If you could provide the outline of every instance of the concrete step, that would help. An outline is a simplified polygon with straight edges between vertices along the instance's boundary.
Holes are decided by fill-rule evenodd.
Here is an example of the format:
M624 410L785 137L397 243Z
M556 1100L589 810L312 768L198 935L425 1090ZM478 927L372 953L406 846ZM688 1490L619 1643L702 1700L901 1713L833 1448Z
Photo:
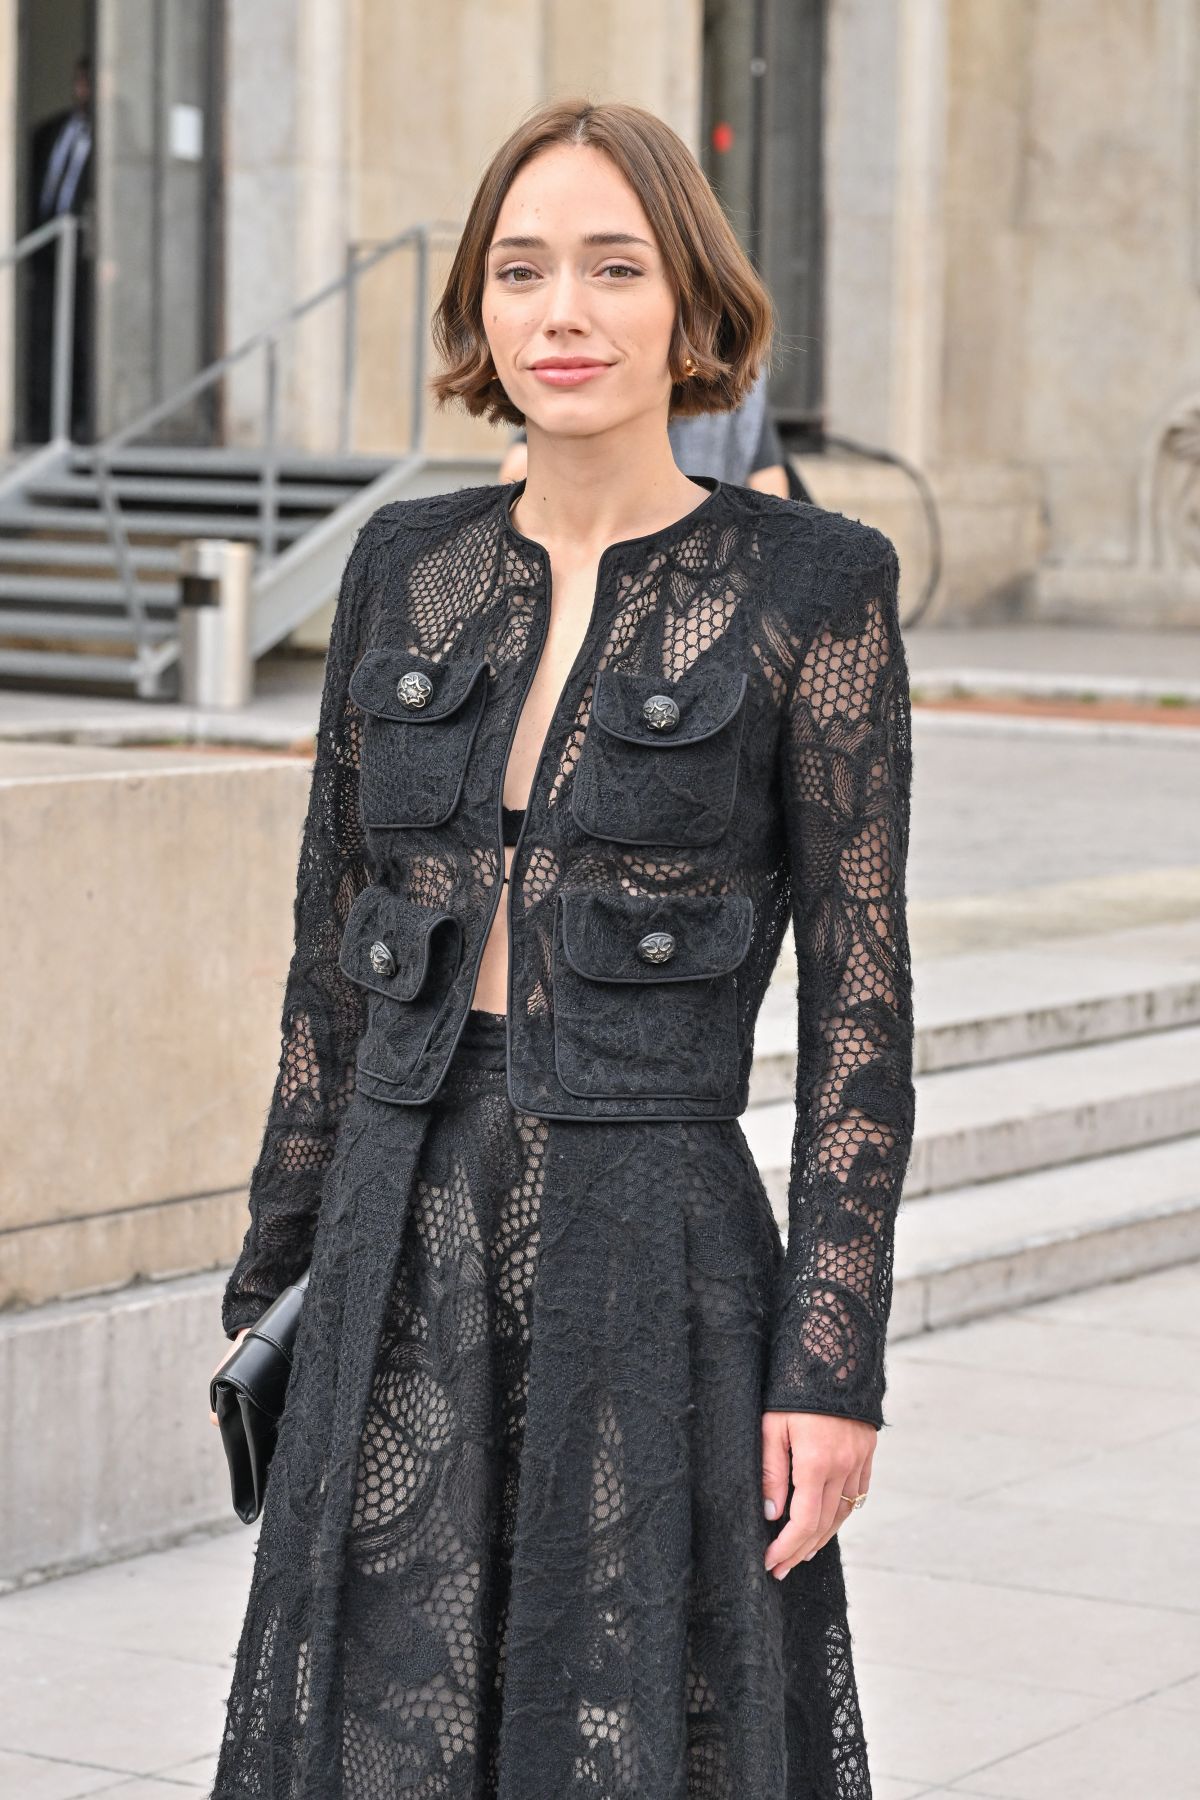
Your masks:
M39 606L51 612L62 604L83 603L124 607L126 591L118 578L89 575L44 573L36 575L0 575L0 603L29 603L32 615ZM160 579L135 582L136 592L145 603L174 606L179 600L178 574Z
M19 565L40 566L81 566L96 570L111 569L115 561L109 541L90 543L43 537L18 540L0 538L0 566L11 569ZM177 545L159 547L134 544L130 549L131 560L136 568L177 574L179 570L179 550Z
M16 1478L0 1485L0 1590L33 1575L109 1560L230 1519L228 1483L219 1441L207 1422L206 1379L225 1347L218 1320L225 1270L133 1285L116 1292L0 1315L0 1428L5 1442L19 1446ZM1193 1137L941 1194L899 1212L890 1341L1200 1257L1200 1137ZM138 1479L132 1488L114 1445L138 1442Z
M240 513L211 514L203 511L141 511L125 515L124 521L128 534L171 538L213 536L253 540L260 532L257 503ZM2 534L51 529L96 537L102 542L108 542L105 514L95 508L16 503L0 511L0 554L11 541L14 545L13 554L19 554L20 539L7 539ZM297 538L327 517L325 511L301 515L291 511L277 521L277 535L281 540Z
M57 679L112 683L125 686L138 680L139 664L136 658L122 655L91 655L80 652L51 652L41 649L16 648L6 644L0 647L0 670L3 674L40 680Z
M137 634L128 610L122 609L103 614L64 611L48 606L40 608L32 605L23 610L0 606L0 640L24 637L40 640L59 639L83 642L109 640L128 644L135 640ZM146 603L145 638L156 641L172 637L179 631L177 604L164 611L164 602L157 598Z
M888 1337L900 1338L1200 1257L1200 1136L1194 1136L940 1193L912 1206L902 1203L896 1227L895 1292Z
M918 1076L915 1137L905 1190L908 1199L1200 1132L1200 1026L1186 1026L1138 1037L930 1073ZM786 1196L794 1118L792 1103L778 1101L749 1108L742 1125L774 1204Z
M991 1063L1200 1023L1200 918L1057 941L1022 949L920 959L913 983L918 1021L914 1058L918 1073ZM796 1037L795 973L782 964L760 1010L750 1099L755 1105L792 1098Z
M124 474L114 478L113 486L119 502L144 502L195 505L199 507L236 506L259 507L263 488L261 473L241 480L182 470L173 475ZM282 477L277 486L277 502L281 508L331 509L341 504L354 490L353 484L304 481ZM97 480L89 474L63 474L32 480L25 490L28 499L52 503L78 501L100 506Z
M210 470L228 477L255 478L262 470L262 453L236 446L150 445L131 444L109 452L104 460L116 471L162 472L173 470L187 474ZM281 477L334 482L353 488L377 478L394 465L395 457L354 454L326 455L280 450L278 464ZM73 446L67 461L71 470L84 473L95 468L95 454L90 446Z

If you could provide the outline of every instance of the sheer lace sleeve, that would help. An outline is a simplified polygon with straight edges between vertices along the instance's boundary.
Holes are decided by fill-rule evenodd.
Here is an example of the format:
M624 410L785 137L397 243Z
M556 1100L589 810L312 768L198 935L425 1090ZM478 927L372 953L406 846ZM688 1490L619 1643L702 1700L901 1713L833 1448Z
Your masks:
M372 530L369 522L360 533L345 566L327 657L311 784L301 843L294 903L294 945L284 992L280 1060L259 1156L250 1179L248 1229L224 1293L221 1318L227 1336L256 1321L272 1300L307 1268L325 1175L353 1084L355 1051L364 1026L364 991L348 981L337 966L341 935L351 902L369 881L358 804L359 729L357 708L348 696L348 683L356 658L361 593Z
M841 567L822 571L807 625L791 646L795 659L780 753L798 967L797 1113L792 1153L787 1254L776 1312L765 1408L855 1416L882 1428L885 1338L892 1296L894 1225L911 1148L914 1119L912 987L905 901L911 772L911 722L907 668L897 612L898 564L895 549L881 533L858 527L846 536Z

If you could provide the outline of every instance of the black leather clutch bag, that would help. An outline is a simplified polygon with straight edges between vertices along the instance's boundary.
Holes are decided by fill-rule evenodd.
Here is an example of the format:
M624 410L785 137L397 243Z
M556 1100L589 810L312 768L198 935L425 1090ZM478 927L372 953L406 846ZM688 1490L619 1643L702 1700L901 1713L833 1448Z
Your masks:
M261 1510L292 1365L293 1351L308 1272L297 1282L284 1289L250 1330L210 1382L210 1405L216 1416L229 1467L234 1511L245 1524L255 1522Z

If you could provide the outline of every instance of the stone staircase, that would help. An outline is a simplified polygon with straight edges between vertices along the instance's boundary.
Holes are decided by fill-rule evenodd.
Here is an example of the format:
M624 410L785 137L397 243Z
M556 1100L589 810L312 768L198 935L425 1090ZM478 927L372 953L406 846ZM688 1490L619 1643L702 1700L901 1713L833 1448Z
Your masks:
M916 964L916 1133L897 1231L891 1337L900 1337L1200 1256L1200 920L1140 927L1017 950L950 956ZM782 968L760 1015L750 1109L742 1123L784 1231L793 1116L790 1095L795 1054L794 985Z
M1008 948L942 956L921 954L920 942L937 942L938 905L916 908L917 1133L897 1229L891 1341L1200 1256L1200 917ZM0 1314L0 1358L8 1374L1 1420L8 1441L22 1445L20 1478L0 1493L0 1590L38 1574L102 1561L230 1522L227 1479L200 1392L222 1345L217 1324L226 1268L213 1265L244 1229L244 1189L193 1196L193 1204L130 1213L140 1257L146 1247L147 1220L161 1216L152 1279L121 1280L119 1242L109 1257L108 1289ZM750 1108L741 1121L783 1228L791 1140L794 974L784 961L761 1014ZM122 1478L110 1446L141 1438L147 1418L169 1422L140 1467L135 1494ZM1011 928L1010 901L992 901L995 926ZM94 1278L108 1265L84 1246Z
M110 539L91 451L71 445L56 462L45 462L0 503L0 653L5 674L67 675L122 683L133 678L135 628ZM262 543L261 468L258 457L230 450L149 446L120 452L113 479L129 541L136 596L144 611L144 640L155 645L175 635L179 599L180 553L183 542L204 535ZM277 543L285 548L313 529L388 466L381 460L350 458L320 463L293 457L279 469Z

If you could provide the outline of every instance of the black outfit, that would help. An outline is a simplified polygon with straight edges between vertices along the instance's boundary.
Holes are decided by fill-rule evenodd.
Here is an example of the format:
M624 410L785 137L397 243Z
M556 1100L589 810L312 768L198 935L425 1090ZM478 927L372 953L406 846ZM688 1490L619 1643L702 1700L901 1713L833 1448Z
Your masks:
M30 161L29 216L31 229L66 211L82 219L88 210L93 191L90 119L70 108L41 123L32 134ZM28 297L28 365L27 436L32 443L46 440L50 434L54 310L58 248L54 242L33 252L29 258ZM70 430L73 441L86 441L90 436L92 318L94 285L93 261L84 229L76 237Z
M213 1800L391 1800L867 1800L871 1792L837 1537L780 1583L765 1572L760 1450L762 1409L831 1412L881 1425L893 1231L913 1126L911 983L904 894L912 749L894 547L879 532L822 509L712 482L707 500L670 528L608 547L601 560L591 621L548 728L505 885L501 799L507 755L544 641L551 597L548 556L511 521L509 487L386 505L365 524L348 562L333 630L300 864L279 1073L251 1185L251 1222L221 1312L230 1337L311 1261L312 1268L229 1703ZM799 954L797 1110L786 1254L742 1131L756 1015L790 920ZM470 1009L480 955L499 905L509 905L508 1018Z

